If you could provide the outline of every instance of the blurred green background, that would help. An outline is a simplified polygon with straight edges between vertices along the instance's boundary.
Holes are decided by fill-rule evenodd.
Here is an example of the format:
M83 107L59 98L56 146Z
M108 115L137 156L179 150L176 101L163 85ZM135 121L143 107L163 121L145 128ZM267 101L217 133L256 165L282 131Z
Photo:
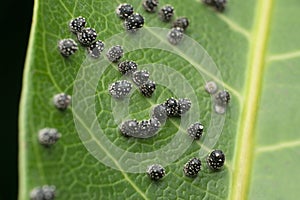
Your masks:
M0 7L1 23L1 68L1 106L1 142L0 146L1 152L0 164L1 162L0 173L0 200L12 200L17 199L18 189L18 127L18 111L20 95L22 83L22 76L27 46L30 30L33 7L33 0L23 0L21 1L1 1Z

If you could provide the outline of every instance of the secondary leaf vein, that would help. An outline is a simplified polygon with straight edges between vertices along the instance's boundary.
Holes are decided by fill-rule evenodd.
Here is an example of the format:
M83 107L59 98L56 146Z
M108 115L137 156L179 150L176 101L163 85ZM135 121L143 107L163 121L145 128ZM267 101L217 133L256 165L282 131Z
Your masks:
M283 149L291 148L295 147L300 146L300 141L292 141L290 142L284 142L277 144L272 145L258 148L256 151L256 153L260 154L261 153L271 152L276 151L285 150Z

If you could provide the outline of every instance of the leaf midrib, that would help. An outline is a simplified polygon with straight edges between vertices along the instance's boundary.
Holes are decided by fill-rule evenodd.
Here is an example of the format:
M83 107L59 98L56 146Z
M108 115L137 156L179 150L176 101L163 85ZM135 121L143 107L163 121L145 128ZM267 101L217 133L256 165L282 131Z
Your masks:
M231 185L231 190L229 194L229 199L236 200L247 199L249 187L253 156L256 121L258 105L260 100L263 78L266 57L266 53L268 42L268 38L273 5L273 0L265 0L263 1L258 1L253 29L251 36L251 40L248 61L245 92L244 98L245 97L241 116L239 122L238 133L234 157L234 168Z

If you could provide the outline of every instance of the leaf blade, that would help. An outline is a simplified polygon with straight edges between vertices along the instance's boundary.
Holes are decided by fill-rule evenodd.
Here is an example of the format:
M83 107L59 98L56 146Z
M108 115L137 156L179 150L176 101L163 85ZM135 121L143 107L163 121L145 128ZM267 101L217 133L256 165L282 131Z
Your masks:
M234 97L227 115L226 124L221 139L216 146L226 151L227 159L227 165L224 170L218 173L212 173L205 168L198 179L193 180L183 177L181 167L188 158L198 154L201 142L192 145L182 158L168 166L169 172L162 183L158 185L151 183L144 174L129 174L108 168L93 158L82 145L71 122L73 117L69 109L66 113L56 112L49 100L53 94L60 92L71 93L78 69L85 56L84 51L79 51L77 57L66 60L60 57L55 47L57 40L63 37L72 37L66 28L68 19L78 15L83 15L89 18L90 23L100 30L101 39L107 39L112 35L120 32L122 25L115 15L113 9L119 3L104 1L99 2L87 0L83 2L60 2L54 5L49 1L37 1L33 26L24 75L24 82L22 98L20 106L20 190L19 199L27 199L30 189L38 185L49 184L55 184L58 189L58 196L62 199L95 199L108 197L117 199L124 197L121 191L125 190L129 198L135 199L139 198L150 199L159 197L164 198L186 198L188 194L191 199L203 198L208 199L229 199L233 196L253 199L260 198L263 191L260 187L265 188L277 179L268 179L268 184L262 184L264 176L262 172L265 166L271 163L268 145L272 151L277 148L285 150L282 156L287 156L290 152L297 151L298 142L290 143L288 139L281 148L279 139L273 138L275 143L262 143L271 135L269 130L272 122L265 120L269 117L252 106L259 103L266 105L271 101L272 93L277 90L270 90L269 82L276 85L276 74L269 67L265 60L272 62L282 60L281 64L286 66L299 64L298 52L293 53L293 48L287 49L289 53L281 55L282 51L271 42L270 48L266 48L266 37L270 37L270 41L278 39L277 35L273 38L274 32L269 36L268 31L263 31L263 38L258 34L259 30L250 30L251 26L255 27L266 23L261 22L262 17L257 15L257 20L253 22L250 16L255 16L254 12L263 13L269 11L259 4L274 4L277 13L279 9L279 1L269 1L259 2L254 10L254 2L231 1L227 12L216 15L210 10L196 2L192 2L190 7L183 7L180 1L171 2L178 8L178 14L190 16L192 24L187 34L196 40L201 42L216 61L227 85L233 91ZM51 150L46 150L38 145L35 135L39 128L50 126L58 127L63 134L63 138L57 146ZM128 58L135 59L142 64L160 61L166 64L172 64L176 70L181 71L184 76L193 80L192 73L175 65L186 66L185 62L170 57L160 52L166 58L162 60L152 52L143 51L134 55L129 54ZM204 103L198 105L204 108L209 108L208 97L201 88L204 83L191 83L198 93L202 93L199 97L206 99ZM147 21L147 26L159 26L168 28L168 24L162 23L150 14L145 13ZM129 140L131 150L137 150L143 146L148 146L155 141L140 142ZM256 52L257 47L249 47L253 33L266 49ZM276 112L275 105L280 108L284 116L292 117L281 104L274 104L270 109ZM291 84L284 84L280 91L293 90L293 86L299 82L295 79ZM248 155L253 153L253 159L245 162L243 169L239 169L243 156ZM174 120L166 124L167 128L171 130L178 128L178 121ZM267 121L265 126L260 122L250 123L252 127L249 132L244 124L255 121L256 117L260 120ZM144 117L148 113L144 110L149 107L145 106L141 113L132 112L135 117ZM171 94L166 90L161 90L162 94L155 100L161 100ZM163 145L172 135L160 137L157 142ZM234 162L235 154L243 149L245 143L247 147L245 153L241 153ZM235 133L239 133L241 139L237 143L231 139L237 137ZM292 105L296 105L297 96L291 95ZM236 185L240 180L245 183L241 190ZM198 8L202 13L198 15L189 15ZM249 110L251 115L244 119L240 114L243 110L245 117ZM122 139L113 141L123 147L122 142L127 141ZM206 111L201 119L209 123ZM264 139L258 133L268 129ZM244 171L248 176L238 176L239 170ZM296 197L297 190L293 187L291 197ZM285 138L298 139L295 135L288 134ZM134 6L140 11L142 6L134 2ZM253 56L249 59L245 52L252 52ZM280 172L272 167L272 171L281 176ZM120 77L114 72L106 72L108 74ZM293 119L287 126L296 125ZM281 188L285 184L284 180L277 188ZM252 78L259 73L258 81ZM57 177L64 177L63 180L57 182ZM255 86L263 87L256 92ZM258 65L252 62L257 57ZM252 75L245 74L252 69ZM157 101L149 100L149 105ZM281 195L287 190L279 190ZM109 83L106 77L103 83ZM278 55L273 55L272 48ZM95 11L96 6L102 10ZM286 74L285 79L292 77ZM140 101L137 95L133 97ZM243 133L249 133L246 138ZM295 168L289 165L291 171ZM290 0L293 5L297 2ZM235 49L242 49L237 53ZM262 72L259 68L266 68ZM251 143L247 143L250 136ZM258 153L254 150L258 146ZM264 151L269 153L260 155ZM242 124L239 129L238 122ZM224 33L229 38L224 38ZM285 174L291 179L290 174ZM276 72L282 72L277 68ZM294 74L299 73L295 69ZM276 154L272 153L271 158ZM288 157L287 161L292 162ZM252 177L250 181L246 179ZM196 23L200 21L205 23ZM275 24L274 20L270 21ZM249 169L254 166L253 170Z

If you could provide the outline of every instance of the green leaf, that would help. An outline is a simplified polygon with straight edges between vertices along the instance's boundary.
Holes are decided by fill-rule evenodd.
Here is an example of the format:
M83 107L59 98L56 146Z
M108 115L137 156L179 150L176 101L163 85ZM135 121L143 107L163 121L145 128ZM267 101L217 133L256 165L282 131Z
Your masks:
M123 33L122 21L115 15L115 8L121 3L107 0L58 1L36 0L32 28L24 74L23 87L20 109L20 134L19 138L20 182L19 199L28 199L30 191L35 187L47 184L57 186L57 199L258 199L297 199L300 194L298 187L299 173L298 174L300 137L297 130L300 114L298 110L300 69L296 67L300 64L299 16L297 0L229 1L225 12L221 14L197 1L184 2L179 0L169 2L161 0L160 5L171 3L176 10L176 16L187 16L191 23L181 44L177 47L170 46L166 39L166 28L170 28L170 24L161 22L155 14L146 13L139 1L129 1L139 13L145 17L146 26L136 34ZM89 26L95 28L99 34L98 38L104 41L107 49L113 45L123 43L125 51L124 59L136 60L140 68L148 69L151 73L151 78L159 83L153 97L146 99L135 89L129 101L119 102L115 101L109 96L107 88L113 82L122 78L115 65L107 63L104 53L98 61L88 58L83 47L68 59L62 57L57 50L57 42L64 38L76 38L68 29L68 23L71 19L80 15L86 17ZM170 96L186 97L192 98L192 109L181 119L169 119L157 135L148 139L126 138L121 136L118 131L118 125L125 118L135 118L139 120L148 118L152 106L162 102ZM213 110L212 98L203 90L207 80L213 80L230 92L232 99L225 115L217 115ZM226 155L226 165L220 172L209 171L204 158L211 150L216 148L224 151ZM46 148L39 144L37 137L38 130L47 127L57 128L62 135L60 140L50 148ZM167 175L159 182L152 182L143 171L145 166L153 162L161 163L166 167ZM203 161L202 170L195 179L184 177L182 170L184 163L196 155ZM63 112L57 111L52 102L52 96L61 92L71 94L73 98L72 106ZM206 127L205 133L199 142L189 140L185 131L187 126L196 121L201 121ZM162 153L153 157L141 157L136 155L148 155L165 148ZM90 110L94 111L94 118L87 118ZM175 141L171 149L164 147ZM134 159L123 152L135 155Z

